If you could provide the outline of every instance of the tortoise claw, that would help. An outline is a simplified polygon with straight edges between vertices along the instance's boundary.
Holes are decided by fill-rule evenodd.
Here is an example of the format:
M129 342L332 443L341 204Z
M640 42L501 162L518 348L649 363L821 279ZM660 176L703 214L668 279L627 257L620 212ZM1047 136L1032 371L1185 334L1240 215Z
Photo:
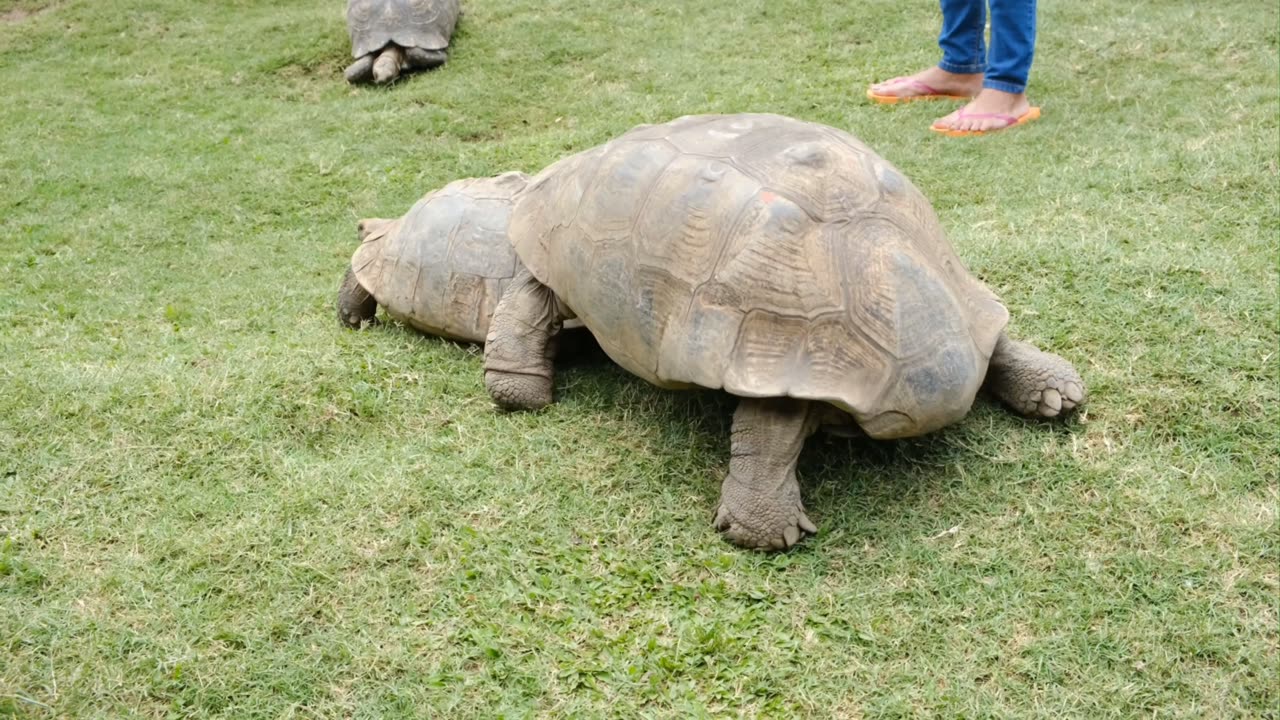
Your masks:
M802 512L798 519L798 524L801 529L810 534L816 534L818 530L817 526Z
M817 528L800 507L790 520L785 520L781 523L762 523L750 522L748 518L741 518L731 510L723 499L718 508L712 525L734 544L747 548L770 551L779 551L791 548L806 536L817 532ZM777 515L765 514L771 519Z

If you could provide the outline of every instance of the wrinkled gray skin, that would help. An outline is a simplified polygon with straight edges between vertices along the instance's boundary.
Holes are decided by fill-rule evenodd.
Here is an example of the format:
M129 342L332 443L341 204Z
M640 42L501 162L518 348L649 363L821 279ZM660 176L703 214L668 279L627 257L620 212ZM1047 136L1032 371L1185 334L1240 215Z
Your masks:
M348 0L346 16L355 60L344 72L349 83L390 83L407 70L430 69L442 65L447 59L447 48L460 13L459 0Z

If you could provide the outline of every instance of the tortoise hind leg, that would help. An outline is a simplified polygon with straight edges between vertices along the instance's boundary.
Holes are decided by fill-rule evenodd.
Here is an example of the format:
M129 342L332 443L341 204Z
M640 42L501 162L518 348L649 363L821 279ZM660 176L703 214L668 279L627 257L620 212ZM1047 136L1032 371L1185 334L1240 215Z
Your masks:
M346 327L358 330L368 324L374 324L377 306L376 300L358 281L353 269L349 265L339 290L337 304L337 313L340 323Z
M375 58L374 54L368 54L358 59L346 68L344 75L347 81L352 84L366 83L373 81L373 70Z
M985 381L986 387L1013 410L1027 416L1049 418L1067 414L1085 401L1086 395L1084 382L1073 366L1061 356L1042 351L1027 343L1013 340L1002 333L993 352Z
M493 400L504 409L537 409L552 402L554 340L564 321L573 316L547 287L538 282L527 269L522 268L511 281L494 311L484 349L485 384Z
M411 47L406 49L406 58L409 67L416 70L429 70L443 65L447 59L447 52L444 50L429 50Z
M722 484L721 497L714 524L731 542L744 547L768 550L782 550L792 546L808 533L816 533L817 529L805 513L795 471L800 452L807 437L816 430L823 415L823 404L790 398L742 398L734 414L731 435L731 455L729 472Z

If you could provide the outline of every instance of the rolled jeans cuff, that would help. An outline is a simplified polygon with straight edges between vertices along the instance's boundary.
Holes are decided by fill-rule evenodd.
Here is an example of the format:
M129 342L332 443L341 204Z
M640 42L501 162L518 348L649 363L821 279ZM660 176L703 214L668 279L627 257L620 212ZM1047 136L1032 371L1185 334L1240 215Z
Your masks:
M1026 84L1017 84L993 80L989 79L985 79L983 83L983 88L995 90L1013 94L1023 94L1026 88Z
M938 67L948 72L959 74L975 74L984 72L986 68L986 64L981 62L969 64L960 64L949 62L944 59L938 63Z

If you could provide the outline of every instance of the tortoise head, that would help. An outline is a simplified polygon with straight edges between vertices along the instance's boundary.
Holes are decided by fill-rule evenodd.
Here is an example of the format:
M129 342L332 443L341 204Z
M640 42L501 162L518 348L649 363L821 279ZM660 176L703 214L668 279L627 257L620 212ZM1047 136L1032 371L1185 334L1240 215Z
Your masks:
M389 219L377 218L367 218L359 221L357 227L358 240L363 243L368 238L384 235L394 221Z

